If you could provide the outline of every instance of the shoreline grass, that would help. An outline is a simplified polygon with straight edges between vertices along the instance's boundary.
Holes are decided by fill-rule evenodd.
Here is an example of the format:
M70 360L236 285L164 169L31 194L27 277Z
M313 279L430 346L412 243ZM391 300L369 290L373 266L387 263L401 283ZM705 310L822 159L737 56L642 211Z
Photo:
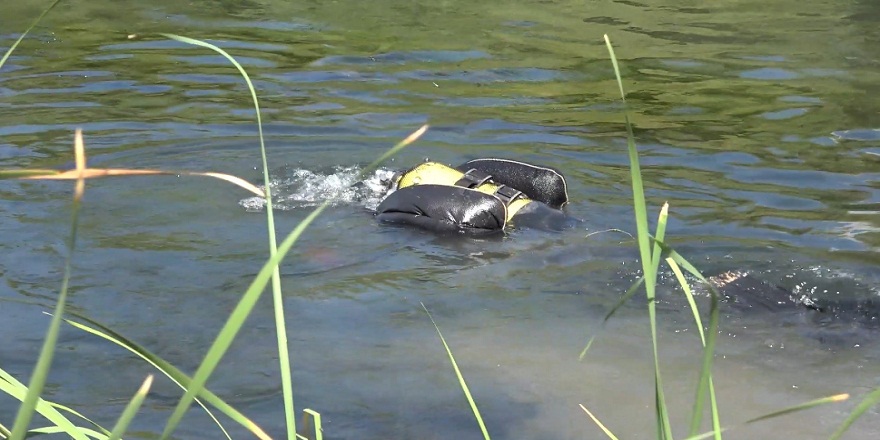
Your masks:
M711 437L721 440L723 432L737 426L748 424L800 411L824 404L841 402L849 398L849 394L839 394L813 400L754 418L737 425L726 427L721 426L719 411L711 372L718 329L720 295L715 286L708 282L694 266L663 241L668 217L668 204L664 203L660 211L654 235L650 233L647 221L647 205L636 143L618 62L610 39L606 33L604 39L611 61L623 105L623 114L626 131L637 233L643 276L633 284L618 303L605 318L606 322L614 313L639 287L644 286L647 299L648 316L652 339L655 389L655 411L657 435L658 440L669 440L673 438L662 382L657 341L655 300L656 296L656 278L661 259L665 260L676 277L692 311L703 349L703 355L687 439L694 440ZM683 275L682 267L707 287L710 293L709 328L704 328L688 282ZM707 393L709 397L709 407L712 417L712 430L698 435L705 404L704 400ZM612 440L618 439L611 430L583 405L581 407L597 426ZM848 427L847 422L858 417L856 410L840 429L841 433ZM581 354L582 359L593 342L592 337ZM857 408L859 415L867 410L867 406ZM876 398L880 401L880 390ZM837 432L831 438L836 438Z

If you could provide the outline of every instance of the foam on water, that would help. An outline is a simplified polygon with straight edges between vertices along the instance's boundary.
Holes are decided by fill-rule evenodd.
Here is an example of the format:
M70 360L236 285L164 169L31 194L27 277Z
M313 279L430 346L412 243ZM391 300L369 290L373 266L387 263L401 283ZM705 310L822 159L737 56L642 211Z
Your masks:
M286 168L275 173L277 177L272 179L270 185L276 209L287 210L315 206L329 200L335 205L342 204L357 204L373 211L391 190L388 184L394 173L391 169L378 169L362 180L357 180L363 168L356 166L343 167L337 166L326 172L297 168ZM249 211L255 212L263 210L266 204L265 199L258 197L251 197L240 200L239 204Z

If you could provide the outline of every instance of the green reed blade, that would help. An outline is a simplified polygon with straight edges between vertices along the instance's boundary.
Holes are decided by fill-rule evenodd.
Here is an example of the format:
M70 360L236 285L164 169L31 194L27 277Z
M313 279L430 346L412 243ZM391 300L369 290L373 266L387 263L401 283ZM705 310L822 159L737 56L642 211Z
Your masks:
M656 406L657 410L659 423L658 432L661 438L672 440L671 426L663 388L659 360L659 350L657 341L656 320L656 279L659 269L660 262L663 254L659 245L655 242L652 250L651 259L651 269L652 279L646 285L650 285L652 293L649 295L648 310L651 323L654 362ZM665 236L665 232L668 215L668 204L664 203L659 214L657 226L655 234L661 240ZM651 236L646 229L645 236Z
M105 428L94 421L75 410L67 406L57 403L58 402L45 401L48 405L54 409L62 411L77 417L88 423L94 427L94 428L103 433L105 437L110 434L110 431ZM85 428L79 427L77 428L81 430ZM40 407L38 404L38 412Z
M442 342L455 372L461 388L471 408L475 418L481 430L484 439L489 440L490 438L486 427L476 404L472 396L465 380L459 368L451 350L435 321L425 305L420 302L420 303L434 326L436 331Z
M610 320L610 319L617 311L621 307L636 293L638 289L645 282L645 277L641 276L636 282L632 284L624 294L606 315L603 320L603 324Z
M615 440L619 440L605 425L601 423L601 421L588 410L583 404L579 404L580 407L593 421L610 439Z
M705 333L700 315L689 284L685 278L683 272L673 258L667 258L666 262L673 271L679 284L683 291L690 307L702 345L705 350L706 342ZM703 398L704 394L703 390L703 386L705 376L701 373L694 402L689 435L696 435L700 425L704 403Z
M330 204L329 199L313 211L295 227L293 231L286 237L279 247L277 253L269 258L257 275L230 315L193 377L191 382L168 421L162 435L163 439L168 438L178 425L193 399L204 387L207 380L229 347L280 263L306 229ZM378 159L363 169L360 175L365 175L377 167L384 160L418 139L427 129L425 125L387 151Z
M684 440L701 440L706 439L712 437L719 438L722 432L723 432L728 430L732 428L722 427L724 428L714 429L712 431L708 431L698 435L689 436Z
M839 394L813 400L803 403L795 405L754 418L748 420L744 423L749 424L792 413L801 411L825 404L842 402L849 398L849 394Z
M35 428L28 431L29 434L68 434L65 430L56 426L47 426L49 427ZM107 438L106 434L87 428L78 427L77 429L81 434L94 439L101 440L106 440Z
M719 296L713 293L710 297L710 317L708 331L703 353L703 360L700 372L699 384L697 390L697 398L694 405L694 414L692 417L691 434L696 434L699 428L701 414L703 409L703 397L708 389L713 426L716 440L721 440L720 419L714 387L714 382L711 371L714 359L714 352L717 339L719 318Z
M579 355L578 360L581 361L584 359L588 351L591 347L597 336L593 335L588 339L587 343Z
M641 276L636 282L632 284L622 297L618 301L605 316L602 323L602 327L604 330L604 327L610 319L617 311L621 307L635 294L644 281L644 276ZM583 360L588 350L592 344L596 336L592 336L589 340L587 344L580 354L579 356L579 360Z
M42 399L40 399L37 405L37 412L56 424L61 423L63 429L83 429L76 426L65 416L58 411L59 410L75 416L90 424L108 436L110 432L92 420L75 410L64 405ZM8 390L10 395L19 400L23 399L27 390L26 386L1 368L0 369L0 384L4 390ZM0 428L0 433L8 437L8 433L4 433L2 428ZM4 386L8 384L10 388Z
M297 433L291 371L291 363L288 345L280 272L277 266L272 275L272 293L277 347L279 354L279 367L281 377L287 435L288 440L295 440ZM269 256L274 256L277 252L277 242L274 221L274 215L267 155L264 139L261 114L258 98L253 84L243 66L224 50L210 43L182 36L170 34L161 34L166 37L181 42L210 49L220 54L234 65L246 83L253 101L256 115L263 172L269 245Z
M303 422L302 424L304 431L309 429L311 426L314 436L313 438L309 438L303 435L296 435L301 440L323 440L323 429L321 415L316 411L309 409L303 409Z
M813 400L803 403L791 406L784 409L753 418L737 425L725 428L716 427L711 431L706 432L699 435L691 436L687 437L686 440L700 440L714 436L718 437L721 431L732 429L736 427L754 423L781 416L813 408L825 404L842 402L849 398L849 394L839 394Z
M668 213L669 207L668 203L664 203L658 215L658 221L653 238L649 235L649 240L654 239L654 246L652 250L652 259L651 261L655 276L656 276L659 271L661 260L664 256L663 248L656 242L664 242L666 228L668 220Z
M633 196L633 201L637 230L637 238L643 270L651 331L654 360L655 392L655 408L657 417L658 439L671 439L672 435L659 366L659 356L657 342L656 317L656 306L655 302L657 269L660 261L660 253L652 254L650 243L650 235L647 218L647 207L637 149L633 130L626 106L626 100L618 63L609 38L606 33L604 38L611 60L624 108L624 117L627 134L627 140ZM657 235L661 237L665 231L665 208L661 213L662 224L658 223Z
M666 255L674 260L679 266L687 271L696 278L710 288L710 291L716 294L720 294L714 287L702 274L698 269L680 254L661 240L655 240L655 243L661 247Z
M85 440L86 438L82 433L82 428L76 426L65 416L43 399L40 398L36 406L36 411L55 425L60 431L65 433L74 439ZM27 394L27 387L10 376L4 370L0 369L0 391L1 391L22 402ZM11 437L11 431L4 426L0 431L4 439ZM12 379L7 381L7 377Z
M714 358L714 351L717 338L719 315L719 295L714 286L710 284L694 266L678 253L660 240L656 240L655 244L661 247L669 256L666 261L672 269L686 296L697 326L704 349L702 362L690 428L689 435L696 435L701 423L704 397L708 391L710 399L710 405L713 427L713 434L717 440L721 439L720 419L711 371ZM703 330L703 326L689 285L684 277L681 267L685 267L689 272L710 288L710 318L707 338Z
M722 432L717 399L714 384L714 380L711 372L714 359L714 352L716 344L720 319L719 314L719 299L717 295L713 295L710 304L710 316L709 333L704 351L703 364L701 368L701 376L708 378L708 382L712 423L715 434L715 440L722 440Z
M66 245L67 251L65 259L62 283L57 302L37 363L34 369L29 382L26 395L19 407L10 436L10 440L20 440L24 439L43 390L51 365L63 315L65 310L68 289L71 273L72 254L75 252L81 202L85 187L85 180L82 176L75 183L71 212L71 227ZM74 138L74 150L76 162L76 169L81 172L87 167L81 130L77 129Z
M72 320L64 320L70 325L80 330L102 338L127 350L145 361L161 372L182 389L186 390L192 380L187 375L166 361L139 344L123 336L99 322L78 313L70 312L70 314L90 325L86 325ZM252 421L209 390L205 389L199 395L200 399L195 399L197 404L201 406L223 433L227 439L231 439L225 428L212 412L202 401L209 403L261 439L269 439L268 435Z
M53 9L61 0L56 0L46 8L38 17L19 37L10 47L0 59L0 70L13 52L23 40L28 33Z
M706 345L705 333L703 329L703 325L691 288L679 266L673 258L669 257L665 260L672 270L684 293L693 316L697 330L701 340L702 346Z
M117 422L107 440L115 440L120 439L127 429L128 426L140 408L153 382L153 375L148 375L147 377L126 407Z
M830 440L835 440L840 438L850 427L855 421L863 415L866 411L880 402L880 388L876 388L865 396L865 397L844 421L838 429L834 432L830 438Z

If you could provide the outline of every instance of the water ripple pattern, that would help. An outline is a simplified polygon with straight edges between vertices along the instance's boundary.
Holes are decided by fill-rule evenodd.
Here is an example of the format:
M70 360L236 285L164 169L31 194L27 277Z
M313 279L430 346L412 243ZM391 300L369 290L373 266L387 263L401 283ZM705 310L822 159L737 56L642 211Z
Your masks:
M226 172L263 184L254 109L246 85L228 61L213 52L160 38L162 31L204 39L229 51L248 70L260 98L279 236L287 235L318 203L333 203L301 238L282 267L299 403L324 413L328 435L337 438L463 438L475 434L444 354L418 303L428 303L452 345L496 438L583 438L587 424L577 407L588 396L622 396L600 410L623 439L652 433L651 417L633 418L651 398L643 354L651 350L643 331L643 304L636 304L609 327L590 362L576 362L585 335L639 274L634 245L624 231L634 231L623 110L631 112L652 214L670 202L669 242L708 272L742 268L802 294L848 299L876 297L880 276L880 2L874 0L799 1L561 0L333 1L215 0L127 2L71 0L50 13L0 70L0 167L70 168L73 128L83 127L90 166ZM88 181L70 305L150 347L186 371L193 371L225 318L267 258L264 201L214 180L174 175ZM556 167L567 177L571 215L585 220L580 228L558 234L519 230L495 239L459 240L377 223L371 210L384 196L389 175L428 159L452 165L492 155ZM730 420L744 420L807 400L877 383L880 348L875 334L846 333L845 344L828 345L823 331L797 313L774 319L728 314L715 377ZM23 379L29 374L59 283L69 216L70 182L0 181L0 323L2 367ZM146 368L126 354L65 328L47 396L105 420L115 420ZM277 435L283 415L278 399L272 310L261 302L211 386ZM670 291L672 273L663 273L664 369L691 372L696 341L690 319ZM805 423L796 417L757 427L743 438L816 438L830 433L839 420L833 409ZM36 14L34 2L5 2L0 19L0 48L7 49ZM138 429L151 434L160 425L180 391L160 383ZM426 122L431 131L363 181L357 177L363 167ZM628 95L623 107L602 37L607 32L615 45ZM866 417L853 427L852 438L876 438L877 418ZM194 417L179 438L202 438L214 428ZM667 382L674 389L692 389L692 376ZM0 414L15 413L2 399Z

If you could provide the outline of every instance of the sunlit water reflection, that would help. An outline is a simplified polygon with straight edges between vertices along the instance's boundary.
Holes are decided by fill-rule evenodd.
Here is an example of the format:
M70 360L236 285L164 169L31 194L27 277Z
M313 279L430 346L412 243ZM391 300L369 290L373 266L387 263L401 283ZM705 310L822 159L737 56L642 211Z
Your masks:
M623 438L651 438L651 357L643 300L636 298L603 328L602 318L639 274L634 242L624 232L634 231L621 107L601 37L607 31L618 49L653 213L666 200L671 206L670 243L708 273L742 268L793 291L823 298L870 299L878 295L878 246L880 91L880 10L874 1L691 4L683 1L606 1L585 6L577 2L148 2L75 2L50 14L0 71L0 161L3 167L70 167L71 131L84 127L91 166L223 171L262 183L252 103L240 78L226 60L205 50L151 37L153 31L173 32L210 39L243 61L260 96L276 197L278 234L286 234L324 199L334 201L282 267L298 406L322 411L328 438L477 438L477 431L436 334L419 303L429 307L450 343L495 438L590 438L602 436L576 405L586 404ZM90 181L72 282L72 308L110 326L191 372L267 256L263 206L237 189L198 178L166 177ZM824 395L851 391L857 398L879 383L877 333L850 322L816 320L801 309L762 315L726 307L719 336L716 382L724 422L730 424ZM451 240L412 230L377 225L370 211L383 195L382 178L427 159L453 164L484 155L510 157L559 168L570 181L571 215L586 220L580 228L560 233L519 230L500 240ZM60 281L69 206L68 183L0 181L0 335L0 367L24 380L32 367ZM149 368L116 347L66 328L46 394L110 426ZM209 386L278 437L283 431L271 303L263 299ZM698 340L684 299L673 294L674 276L664 271L660 305L662 362L676 426L686 426L699 359ZM854 406L853 402L732 430L729 438L825 438ZM161 379L135 427L157 433L180 393ZM354 188L359 170L424 122L433 127L423 139ZM12 4L0 18L0 46L7 47L37 12L32 5ZM214 436L210 421L194 409L179 434L183 439ZM853 428L852 438L872 438L880 429L874 409ZM592 334L600 335L584 362L576 357ZM3 397L0 414L12 414L17 404Z

